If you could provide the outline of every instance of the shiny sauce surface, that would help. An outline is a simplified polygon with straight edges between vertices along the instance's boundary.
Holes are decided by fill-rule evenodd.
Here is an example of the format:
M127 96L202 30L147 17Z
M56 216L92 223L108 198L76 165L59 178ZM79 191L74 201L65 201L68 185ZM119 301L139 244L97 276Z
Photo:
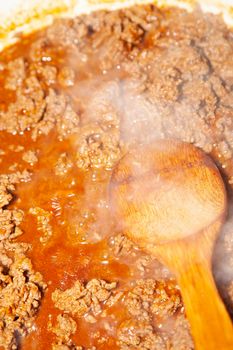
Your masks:
M120 225L119 218L113 218L109 201L109 184L114 165L134 143L150 142L154 138L172 137L193 143L211 155L218 164L231 184L233 164L231 154L224 141L230 142L230 122L220 118L223 114L230 118L232 111L230 99L233 77L220 71L224 67L233 67L229 54L221 55L222 63L215 56L215 34L222 32L222 40L226 40L233 52L232 38L219 18L207 18L199 10L192 15L177 9L158 9L151 5L109 13L101 12L74 19L57 21L52 27L27 37L22 37L19 43L1 53L0 62L0 175L27 170L32 174L30 181L18 183L8 208L23 210L24 217L20 227L24 233L13 241L32 244L27 254L35 271L40 272L47 287L43 294L39 309L23 337L17 333L19 348L23 350L44 349L61 350L71 349L96 350L158 350L194 350L179 289L169 271L156 260L147 255L128 240ZM93 279L117 283L116 292L121 296L109 307L107 302L101 303L101 312L90 322L86 314L81 317L57 308L51 298L55 290L67 291L79 280L84 286ZM77 328L65 348L58 348L56 335L49 327L49 322L56 323L57 316L62 314L71 316L76 323ZM24 156L28 151L36 154L36 161L31 163ZM5 83L11 74L14 87L7 88ZM208 28L213 28L214 36L207 36ZM205 39L207 53L200 48ZM16 121L12 128L7 126L11 119ZM43 110L36 120L37 108ZM218 44L220 51L229 47ZM221 128L228 131L222 137ZM26 117L26 127L21 123ZM41 223L40 212L45 226ZM69 118L77 121L72 124ZM35 136L37 125L39 131Z
M118 233L117 224L111 214L108 201L108 187L111 175L111 169L95 169L81 170L75 164L76 151L74 134L64 140L60 140L55 128L47 136L43 135L39 136L37 140L33 142L30 130L15 135L2 131L0 135L0 144L4 154L1 164L1 174L8 174L12 165L17 164L17 171L26 169L32 173L32 179L27 183L17 184L13 200L8 208L21 209L24 213L24 217L21 227L24 234L15 240L31 244L31 249L27 255L31 259L34 269L42 274L44 280L47 284L47 288L43 297L39 311L27 336L20 339L20 350L51 349L56 337L48 328L48 320L54 320L61 313L54 305L50 294L57 288L64 290L72 287L75 281L79 280L85 283L92 279L100 279L117 282L119 290L127 290L136 279L154 277L153 266L146 272L139 270L134 261L146 255L136 248L132 256L128 254L122 258L115 255L111 246L111 238ZM77 323L77 331L72 337L74 343L86 349L119 349L117 342L117 330L123 322L128 320L129 316L123 304L119 301L113 306L106 309L106 317L97 316L94 324L86 322L84 318L74 318ZM73 93L72 87L68 93L72 96L74 105L77 97L77 111L79 107L79 100L83 98L88 104L88 96L82 92L82 81L86 82L89 77L98 75L94 84L98 87L99 82L125 76L126 72L113 69L106 79L96 66L93 58L81 68L73 61L73 69L78 72L78 85ZM44 245L40 240L43 234L38 227L36 217L30 214L30 208L39 207L49 213L52 235ZM41 37L43 33L38 33L29 37L24 38L14 47L5 52L2 62L22 56L27 57L32 42ZM15 93L4 88L4 74L0 78L0 100L1 110L7 110L8 104L15 100ZM67 174L60 176L55 174L55 168L59 156L64 153L69 156L73 163ZM44 59L45 62L58 67L65 65L67 52L60 50L52 49L49 53L49 59ZM36 150L38 155L38 162L32 166L22 161L22 154L29 150Z

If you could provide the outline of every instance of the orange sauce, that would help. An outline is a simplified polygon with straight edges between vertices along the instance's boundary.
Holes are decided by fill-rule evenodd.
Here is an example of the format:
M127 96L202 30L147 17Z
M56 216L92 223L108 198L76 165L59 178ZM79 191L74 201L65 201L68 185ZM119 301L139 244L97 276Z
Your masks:
M22 152L9 151L9 145L23 146L24 150L39 149L39 162L32 167L26 166L28 170L32 172L32 180L27 183L18 184L15 194L15 198L11 205L12 208L18 208L24 210L24 219L21 227L24 233L18 240L32 244L32 249L29 253L34 269L42 273L44 280L49 284L43 299L40 310L35 322L34 329L22 342L22 349L41 349L50 348L54 337L47 329L48 318L51 314L55 322L55 316L62 312L55 308L51 298L51 293L57 288L64 290L71 287L77 279L86 282L93 278L100 278L109 281L117 281L122 286L133 276L133 267L115 258L109 248L108 242L109 236L114 233L114 226L108 208L104 207L98 211L97 222L93 222L91 216L100 201L107 200L107 188L110 172L102 171L96 174L94 183L91 177L91 172L80 171L74 166L69 173L64 176L55 176L54 171L54 166L61 152L70 153L72 149L69 140L59 142L54 131L47 137L41 137L37 142L33 142L29 132L22 135L11 135L4 133L0 134L1 147L6 153L1 164L1 173L9 173L8 167L14 163L18 163L18 168L25 169L25 164L22 160ZM117 349L114 332L109 335L104 328L104 324L109 318L116 317L115 323L119 324L124 317L123 307L119 309L113 307L109 315L104 319L100 317L94 325L77 318L78 330L74 340L78 344L85 346L97 346L100 337L96 338L97 330L107 340L101 344L101 349ZM44 244L40 242L40 237L44 234L38 230L36 218L28 212L31 207L39 207L51 213L52 237ZM100 235L97 241L90 236L88 240L79 235L76 228L79 221L84 223L87 230L97 229ZM105 220L104 224L100 224L100 220ZM85 211L90 216L85 218ZM104 230L104 237L100 237Z
M135 257L129 256L120 258L115 256L109 246L109 237L116 233L116 224L113 220L108 205L108 185L111 174L108 170L94 170L84 171L77 168L75 164L75 147L71 137L59 142L55 129L47 136L40 136L36 141L32 141L30 130L21 135L12 135L5 132L0 132L0 148L5 151L5 155L1 156L1 174L8 174L10 165L17 163L17 171L27 169L33 174L30 182L17 184L14 199L10 205L11 208L18 208L24 210L24 219L21 225L23 233L16 241L30 243L32 247L28 254L32 261L34 269L42 274L44 280L48 285L32 330L21 342L21 350L50 349L56 337L46 328L50 315L54 324L57 316L61 311L55 308L51 298L51 293L57 288L64 290L73 286L76 279L86 282L94 278L104 279L108 281L117 281L119 290L137 278L143 277L135 265ZM73 338L75 344L87 347L95 346L100 350L118 349L116 331L119 326L127 317L127 312L120 301L114 306L108 309L106 317L97 316L97 322L93 324L86 322L84 318L75 318L77 325L77 331ZM29 213L29 208L40 207L50 213L50 224L52 228L52 235L45 244L41 243L40 238L43 234L38 228L36 217ZM28 57L31 42L43 35L43 31L24 39L17 45L7 50L1 57L1 62L6 62L16 57ZM69 62L78 75L79 82L85 79L92 74L103 79L94 58L87 64L79 65L75 62ZM65 175L61 176L55 174L54 168L60 154L65 152L68 154L74 165ZM6 110L9 103L15 99L15 93L4 89L4 75L0 73L0 110ZM54 64L58 67L66 65L66 54L62 51L52 47L49 51L51 60L45 64ZM38 150L38 161L33 167L22 160L22 153L28 150ZM75 104L79 98L85 98L82 94L82 84L73 97L74 107L78 110L79 106ZM24 146L24 151L18 152L8 148L12 146ZM155 272L151 271L146 277L153 277ZM117 70L118 76L125 73ZM111 327L105 327L109 321ZM137 258L142 255L138 251Z

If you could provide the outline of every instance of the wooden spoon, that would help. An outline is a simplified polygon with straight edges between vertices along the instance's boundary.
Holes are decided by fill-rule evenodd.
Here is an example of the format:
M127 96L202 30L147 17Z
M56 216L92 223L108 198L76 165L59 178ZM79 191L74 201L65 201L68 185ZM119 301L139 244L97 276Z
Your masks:
M224 220L226 211L226 194L223 182L217 168L209 157L192 145L173 140L159 140L153 144L137 148L131 151L123 157L114 170L110 186L110 196L113 208L119 221L123 222L123 228L128 236L140 246L158 258L174 272L180 286L187 316L191 326L191 330L197 350L233 350L233 329L231 320L218 294L211 271L211 262L213 247L220 228Z

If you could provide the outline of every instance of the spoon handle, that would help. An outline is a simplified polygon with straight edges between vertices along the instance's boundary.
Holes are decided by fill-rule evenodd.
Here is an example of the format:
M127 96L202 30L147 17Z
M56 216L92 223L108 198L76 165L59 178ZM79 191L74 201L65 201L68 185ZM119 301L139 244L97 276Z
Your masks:
M200 262L189 264L178 271L178 281L181 289L187 316L191 326L191 330L194 340L196 350L233 350L233 328L231 320L219 295L213 279L209 264L202 261L202 264Z

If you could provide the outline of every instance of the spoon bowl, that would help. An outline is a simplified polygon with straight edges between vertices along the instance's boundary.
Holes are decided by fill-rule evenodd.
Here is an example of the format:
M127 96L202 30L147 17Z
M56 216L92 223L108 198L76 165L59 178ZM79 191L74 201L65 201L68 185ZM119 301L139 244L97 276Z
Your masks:
M113 173L110 185L110 197L113 210L118 219L122 224L124 232L139 246L158 258L174 272L180 285L187 315L190 322L192 333L197 350L227 350L233 349L233 329L231 320L218 294L211 271L211 258L214 244L226 214L226 193L223 181L217 168L211 159L200 150L192 145L175 140L158 140L152 144L136 148L129 152L120 160Z

